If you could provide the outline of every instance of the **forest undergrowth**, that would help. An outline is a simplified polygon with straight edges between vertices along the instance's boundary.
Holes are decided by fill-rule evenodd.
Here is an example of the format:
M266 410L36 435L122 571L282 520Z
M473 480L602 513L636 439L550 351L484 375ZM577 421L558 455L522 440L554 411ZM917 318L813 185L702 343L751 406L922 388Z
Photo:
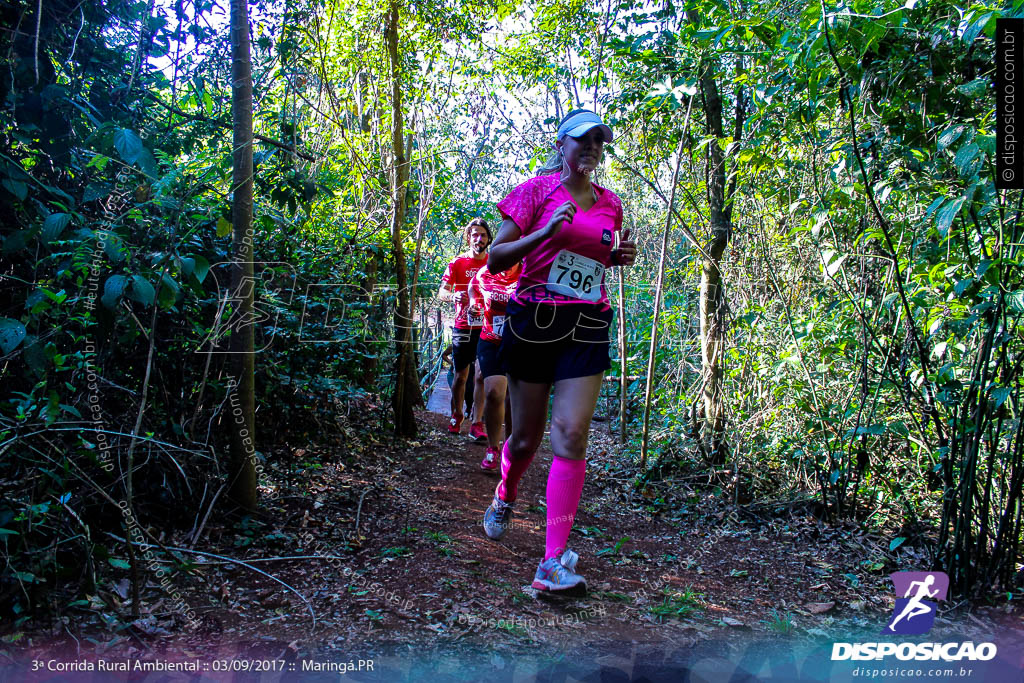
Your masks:
M586 599L542 600L528 585L543 542L543 483L551 456L546 443L523 481L515 524L503 543L486 540L479 522L496 480L477 468L484 447L444 432L445 417L420 411L420 438L408 440L378 439L371 405L362 418L348 419L333 434L330 429L276 445L260 490L266 502L254 514L217 513L187 525L147 524L169 552L156 549L157 563L171 580L162 586L155 572L145 569L138 619L132 617L129 571L125 558L111 557L116 574L78 601L72 593L50 595L50 613L4 633L5 642L19 646L15 659L40 651L99 656L138 656L172 651L207 658L244 655L292 659L357 652L367 657L415 649L471 647L512 656L533 652L548 658L601 649L614 653L630 642L695 648L703 641L743 643L755 639L813 643L877 628L893 610L889 572L921 567L927 554L909 541L891 552L885 535L866 532L854 524L826 524L804 500L761 499L738 505L723 499L716 486L692 473L646 483L622 467L617 445L602 423L593 424L584 498L570 540L592 589ZM986 604L953 604L940 611L937 630L979 638L998 629L1024 636L1017 602L996 601Z
M809 637L832 628L873 627L891 605L890 571L945 571L952 596L941 608L952 629L1018 614L1024 585L1024 194L995 178L1000 153L993 79L997 21L1024 16L1021 2L712 2L443 0L12 1L0 8L0 416L0 629L5 650L52 641L77 649L291 640L307 648L373 638L547 646L561 632L601 640L671 632L686 640L734 632ZM584 505L572 539L595 586L589 602L557 610L524 591L543 535L542 458L527 476L523 529L501 546L483 540L477 525L492 485L476 468L476 446L442 439L435 416L417 411L448 343L437 286L470 218L500 223L495 204L542 166L566 111L592 107L616 133L593 177L623 199L623 224L637 240L638 260L605 280L616 313L611 368L595 430ZM589 607L604 609L569 625L557 620Z

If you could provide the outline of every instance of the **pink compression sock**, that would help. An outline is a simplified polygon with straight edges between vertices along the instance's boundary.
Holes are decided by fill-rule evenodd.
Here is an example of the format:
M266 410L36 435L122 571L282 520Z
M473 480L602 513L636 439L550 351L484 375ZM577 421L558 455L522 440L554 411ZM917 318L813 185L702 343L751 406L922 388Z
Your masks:
M517 459L512 459L509 454L508 440L506 440L502 450L500 471L501 477L497 490L498 497L503 501L509 503L514 502L517 497L517 489L519 481L534 458L535 453L525 458Z
M568 539L577 510L585 479L586 461L582 459L576 460L554 456L546 486L547 516L546 545L545 560L559 556L566 548Z

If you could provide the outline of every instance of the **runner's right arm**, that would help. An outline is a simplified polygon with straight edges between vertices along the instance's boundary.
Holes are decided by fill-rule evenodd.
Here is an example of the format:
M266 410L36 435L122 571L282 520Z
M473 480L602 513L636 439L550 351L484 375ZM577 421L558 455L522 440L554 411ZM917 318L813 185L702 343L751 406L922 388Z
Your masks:
M437 298L442 301L457 301L465 295L465 292L459 292L453 291L448 283L443 283L439 289L437 294Z
M521 228L509 217L504 220L491 247L488 259L488 268L492 274L497 274L509 269L531 252L542 242L553 237L561 227L564 221L571 222L577 208L572 202L566 202L557 208L544 228L523 237Z
M437 298L442 301L450 301L454 302L467 299L469 299L465 292L457 292L452 289L452 281L453 273L451 264L450 263L443 277L442 282L437 294Z

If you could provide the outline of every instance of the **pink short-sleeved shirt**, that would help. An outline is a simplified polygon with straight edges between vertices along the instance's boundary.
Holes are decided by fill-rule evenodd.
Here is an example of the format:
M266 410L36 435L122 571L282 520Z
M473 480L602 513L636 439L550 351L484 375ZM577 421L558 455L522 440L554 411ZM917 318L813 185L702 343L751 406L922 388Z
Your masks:
M598 195L597 202L586 212L577 205L577 211L571 223L565 223L554 237L541 243L523 259L523 269L514 299L519 302L543 302L556 305L572 303L594 303L604 310L609 308L606 288L602 277L599 297L595 302L548 290L549 276L559 254L564 250L597 262L606 268L611 267L611 254L615 241L615 233L621 230L623 219L621 200L612 192L595 184ZM544 228L557 208L568 201L576 203L561 183L558 174L535 176L515 188L497 205L502 217L513 220L525 236Z

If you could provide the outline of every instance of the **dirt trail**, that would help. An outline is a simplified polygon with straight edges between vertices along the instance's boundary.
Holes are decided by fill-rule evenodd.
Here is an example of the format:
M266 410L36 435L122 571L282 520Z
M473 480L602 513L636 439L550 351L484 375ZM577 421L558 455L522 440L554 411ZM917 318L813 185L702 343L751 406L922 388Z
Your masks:
M857 630L883 624L893 605L886 568L873 553L881 541L826 527L809 518L742 519L696 491L671 521L627 480L616 477L614 446L597 423L592 431L587 480L569 546L581 555L578 570L587 578L591 591L585 599L545 600L528 587L544 547L545 518L543 497L551 456L546 441L520 484L514 526L499 543L484 537L481 516L493 493L498 477L478 469L484 446L445 433L445 415L421 413L424 435L402 468L388 481L386 494L368 503L363 513L372 529L355 563L407 602L392 610L369 600L383 615L379 619L354 604L346 611L352 619L369 623L376 635L400 642L478 642L495 649L594 650L634 642L691 645L703 640L731 640L742 634L771 638Z
M198 559L199 577L180 574L175 578L201 622L197 630L187 631L150 580L143 597L153 606L147 621L110 640L110 632L78 623L77 645L61 634L36 634L33 645L78 653L88 637L97 643L93 652L170 653L207 658L246 655L340 661L377 656L410 675L413 660L465 668L467 660L480 664L479 675L529 661L537 672L552 663L635 671L640 662L678 672L675 662L703 658L730 671L745 657L772 659L802 649L820 658L832 641L860 632L877 635L894 606L883 539L825 525L795 512L773 518L739 514L712 496L678 482L636 491L603 427L592 429L585 490L569 544L580 556L578 571L587 578L591 593L584 599L544 600L528 587L544 547L544 489L551 458L546 442L520 484L514 526L500 543L486 538L480 522L498 479L478 468L485 447L446 433L445 415L419 412L421 436L398 449L381 434L374 469L364 467L374 456L352 454L349 465L338 461L287 470L288 491L306 491L267 503L267 513L243 524L214 523L199 549L240 558L306 555L339 557L260 564L308 600L308 605L276 582L244 568ZM992 606L949 621L940 617L933 633L960 634L980 642L995 633L1023 632L1020 615ZM296 449L291 457L316 459L304 449ZM310 608L318 615L317 628L311 632Z

